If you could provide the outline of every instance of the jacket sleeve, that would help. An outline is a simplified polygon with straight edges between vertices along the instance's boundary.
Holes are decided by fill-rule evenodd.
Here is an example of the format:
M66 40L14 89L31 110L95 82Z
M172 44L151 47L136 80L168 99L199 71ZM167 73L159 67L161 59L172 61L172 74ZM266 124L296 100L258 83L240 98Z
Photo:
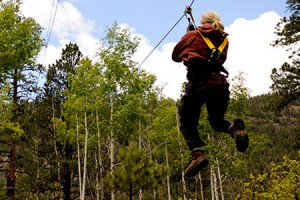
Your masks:
M172 60L176 62L182 62L184 57L186 53L186 49L188 46L189 37L190 33L189 35L190 32L189 32L185 34L177 44L174 48L172 54Z

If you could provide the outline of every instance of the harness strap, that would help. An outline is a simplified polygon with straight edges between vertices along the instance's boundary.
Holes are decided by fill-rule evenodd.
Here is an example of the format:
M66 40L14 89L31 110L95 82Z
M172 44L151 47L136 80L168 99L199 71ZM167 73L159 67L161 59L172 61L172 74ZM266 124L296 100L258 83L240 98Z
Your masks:
M226 36L220 46L217 48L214 46L210 39L204 36L203 35L198 29L197 31L201 36L205 42L212 51L212 53L211 57L208 61L210 64L211 60L217 61L219 57L220 53L221 54L225 47L228 42L228 38ZM227 77L229 76L229 72L221 65L219 70L227 75L225 76Z
M204 36L203 35L198 29L197 31L201 36L208 46L209 48L213 50L218 49L218 50L221 54L222 52L223 51L225 47L228 42L228 38L226 36L225 38L219 47L217 48L214 46L210 39Z

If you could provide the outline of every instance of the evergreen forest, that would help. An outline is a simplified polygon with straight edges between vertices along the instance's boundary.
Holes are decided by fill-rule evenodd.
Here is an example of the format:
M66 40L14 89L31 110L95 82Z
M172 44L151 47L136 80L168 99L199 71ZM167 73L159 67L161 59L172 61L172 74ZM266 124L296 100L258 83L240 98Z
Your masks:
M274 30L278 40L269 45L288 47L289 59L278 69L274 68L270 73L273 82L270 93L252 97L249 94L249 89L244 86L245 77L244 73L230 79L231 101L225 117L231 120L241 116L245 121L251 144L245 153L240 153L236 150L235 143L229 134L219 133L212 130L207 119L206 108L203 106L198 128L207 145L205 151L211 164L193 178L184 178L184 171L190 161L190 153L179 129L177 109L179 100L165 97L160 86L157 86L155 76L137 67L138 63L132 59L139 45L140 38L132 36L129 29L119 27L116 22L107 28L105 37L100 40L96 57L96 61L83 55L78 45L70 42L61 51L61 57L49 66L43 66L36 61L41 49L46 45L42 36L42 28L34 19L23 16L19 9L21 2L17 0L0 1L0 195L0 199L37 200L121 200L125 199L164 200L232 200L262 200L293 200L300 199L300 34L300 0L286 0L287 17L283 17ZM40 86L39 79L42 75L46 80Z

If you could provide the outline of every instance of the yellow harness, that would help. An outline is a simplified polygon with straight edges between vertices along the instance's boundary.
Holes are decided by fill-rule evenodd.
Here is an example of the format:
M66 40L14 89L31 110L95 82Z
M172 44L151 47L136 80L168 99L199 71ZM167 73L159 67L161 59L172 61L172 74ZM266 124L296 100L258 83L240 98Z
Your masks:
M217 59L216 57L217 61L220 55L224 49L228 42L228 38L226 36L225 38L219 47L217 48L214 46L210 39L204 36L203 35L198 29L197 31L201 36L207 45L212 51L212 56L216 53L216 49L218 53L217 54Z

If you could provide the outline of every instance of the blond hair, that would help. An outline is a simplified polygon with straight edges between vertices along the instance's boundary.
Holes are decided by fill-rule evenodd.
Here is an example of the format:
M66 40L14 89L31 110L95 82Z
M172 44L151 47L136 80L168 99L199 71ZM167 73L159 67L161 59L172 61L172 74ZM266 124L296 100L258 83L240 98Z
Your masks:
M201 24L210 23L211 23L213 28L220 31L220 32L224 32L224 26L222 22L221 24L221 20L219 14L214 11L209 11L204 13L203 12L201 20Z

